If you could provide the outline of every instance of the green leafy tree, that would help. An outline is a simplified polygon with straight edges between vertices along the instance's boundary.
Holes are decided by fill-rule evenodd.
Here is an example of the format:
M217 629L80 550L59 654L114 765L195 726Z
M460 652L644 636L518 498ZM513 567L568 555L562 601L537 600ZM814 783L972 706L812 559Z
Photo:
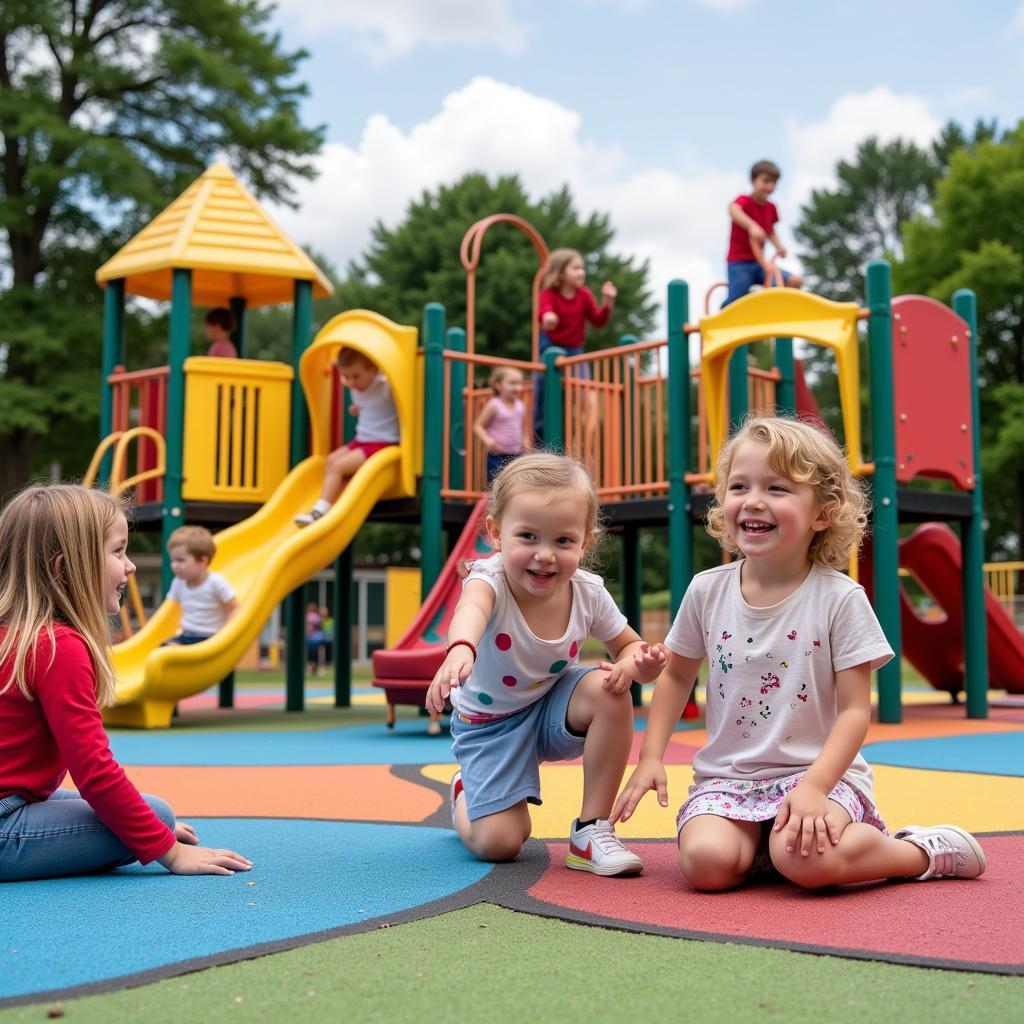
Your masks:
M977 294L979 314L978 360L986 515L989 521L988 551L1020 553L1024 528L1024 426L1020 412L1024 405L1024 239L1019 228L1024 218L1024 130L1023 122L999 141L987 141L953 154L947 175L938 183L931 213L918 216L904 231L904 258L895 268L894 281L897 291L923 293L949 304L955 289L970 288Z
M91 432L98 404L100 294L67 279L67 266L89 274L218 155L225 156L261 196L287 201L293 176L313 174L308 158L319 149L322 131L302 126L297 105L307 89L293 78L304 53L283 51L278 37L268 31L269 6L244 0L37 0L0 4L0 233L9 270L0 282L0 495L21 484L39 464L45 436Z
M391 229L379 222L373 228L371 244L363 258L352 263L338 296L344 308L370 307L399 322L420 324L424 304L433 300L446 304L448 325L466 325L466 275L460 261L460 244L465 233L475 221L498 211L522 216L537 228L550 247L574 247L584 255L591 287L611 279L619 290L615 311L606 328L588 333L588 346L598 348L614 344L623 333L645 336L653 327L655 307L646 286L648 265L610 251L614 231L606 214L592 213L584 220L576 211L569 190L565 187L538 201L531 201L517 176L503 176L493 183L480 173L470 173L453 185L443 186L411 203L402 223ZM476 286L476 351L528 360L531 355L531 287L538 263L532 244L517 228L507 224L495 224L484 239Z

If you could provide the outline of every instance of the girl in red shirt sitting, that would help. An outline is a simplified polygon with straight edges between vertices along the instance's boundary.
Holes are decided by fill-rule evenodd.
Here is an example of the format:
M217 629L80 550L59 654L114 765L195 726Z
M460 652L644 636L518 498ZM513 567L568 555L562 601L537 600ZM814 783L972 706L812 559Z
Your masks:
M126 556L128 525L120 504L108 494L75 485L31 486L12 499L0 514L0 882L92 873L139 861L155 861L176 874L230 874L251 869L251 861L232 851L200 847L192 826L176 821L171 808L161 799L140 794L113 758L99 709L114 702L115 680L109 652L109 616L116 613L134 565ZM79 791L58 789L69 772Z
M549 254L541 284L542 290L539 297L538 312L541 328L539 343L540 354L549 346L560 346L570 356L581 355L584 349L587 321L599 328L605 325L613 311L617 290L612 282L606 281L602 286L603 305L598 309L593 293L584 284L586 274L582 255L575 249L559 248ZM534 429L539 441L543 439L543 374L534 374ZM597 402L594 393L587 393L585 417L589 434L597 428ZM582 379L590 379L589 367L584 363L572 368L572 376Z

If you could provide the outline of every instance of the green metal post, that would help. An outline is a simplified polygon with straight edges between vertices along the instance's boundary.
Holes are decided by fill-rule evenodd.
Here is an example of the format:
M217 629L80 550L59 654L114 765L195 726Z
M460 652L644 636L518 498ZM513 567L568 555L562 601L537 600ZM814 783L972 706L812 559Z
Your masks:
M182 493L183 475L183 439L185 384L183 365L189 354L190 344L191 279L190 270L175 269L173 273L168 355L169 370L166 421L166 472L164 480L164 492L162 528L162 592L167 593L173 578L166 546L169 535L183 523Z
M352 671L352 632L353 612L352 593L354 550L354 540L335 560L334 587L334 618L335 624L333 644L335 707L347 707L351 705ZM349 402L345 401L343 393L343 439L346 443L355 437L356 418L348 412Z
M624 371L624 385L630 398L629 403L623 403L622 418L623 470L626 480L635 482L635 469L634 462L635 448L631 445L626 445L626 441L633 437L632 427L637 421L637 410L634 404L637 396L635 382L643 354L626 356ZM634 335L628 334L621 337L618 344L624 346L635 344L638 340ZM632 422L627 423L627 415L632 418Z
M627 618L628 624L642 637L642 566L638 527L629 523L623 528L621 553L622 609ZM642 689L640 684L634 682L630 687L633 706L642 706Z
M445 307L439 303L429 303L424 307L423 332L425 349L424 408L424 465L421 493L421 598L425 599L442 570L442 487L443 447L447 442L441 427L444 416L444 373Z
M333 642L335 707L351 707L352 667L352 618L353 553L354 545L350 543L336 560L334 579L334 638Z
M467 377L467 364L461 361L453 360L450 365L449 376L449 435L448 442L450 487L454 490L462 490L465 483L465 474L464 451L472 442L472 427L465 422L465 392ZM466 333L462 328L452 327L446 333L446 349L465 353L466 349Z
M312 282L296 280L294 288L293 327L292 340L292 360L295 371L291 403L290 464L294 467L308 455L308 419L305 400L299 377L299 368L302 355L311 342L312 312ZM300 586L285 599L286 642L286 711L300 711L304 710L304 684L306 657L304 598L306 587Z
M544 443L550 450L560 452L565 450L565 440L563 376L563 370L556 366L556 361L566 355L565 349L558 346L549 346L542 355L542 360L546 366L544 382Z
M875 471L872 477L873 497L873 569L876 615L896 656L878 672L879 718L882 723L898 723L902 720L901 697L901 655L900 600L895 441L895 412L892 345L891 298L891 269L885 260L872 260L867 267L867 302L869 309L868 333L870 378L871 430Z
M124 358L124 304L125 286L123 278L108 282L104 299L103 342L101 376L100 442L113 431L113 400L112 389L108 379L114 369ZM109 480L112 456L109 450L102 461L97 482L104 483Z
M235 345L240 358L247 358L248 350L248 324L246 299L242 297L232 297L228 302L236 323L236 329L231 335L231 339Z
M779 413L790 415L796 414L796 382L793 338L780 337L775 339L775 360L776 366L780 372L781 379L778 384L776 395L776 408Z
M668 471L669 483L668 530L669 535L671 612L674 616L680 605L693 573L693 543L689 504L689 488L684 478L690 467L691 401L689 365L688 338L684 330L688 315L688 284L674 279L668 286L667 311L668 341Z
M962 574L965 688L968 718L988 718L988 652L983 565L984 561L983 496L980 445L980 417L977 369L977 311L975 294L967 289L959 289L953 295L953 310L967 323L970 334L964 342L969 343L973 446L973 485L970 519L962 526Z
M739 425L747 414L749 409L748 390L748 345L741 345L736 348L730 358L728 372L729 408L729 423L735 426Z

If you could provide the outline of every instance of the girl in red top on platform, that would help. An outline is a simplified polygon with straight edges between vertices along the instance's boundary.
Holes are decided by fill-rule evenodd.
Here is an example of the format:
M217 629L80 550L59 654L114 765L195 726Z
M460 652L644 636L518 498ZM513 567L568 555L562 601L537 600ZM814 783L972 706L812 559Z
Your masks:
M539 339L539 353L551 346L562 347L570 357L584 352L586 326L588 322L599 328L606 325L614 308L618 289L608 280L602 286L603 305L598 308L593 293L584 285L586 274L582 255L576 249L558 248L549 254L541 284L538 309L541 331ZM534 428L539 440L543 430L543 374L537 372L534 376ZM596 428L596 403L593 395L588 395L586 413L587 422ZM584 363L573 368L573 375L582 379L590 379L589 367Z
M251 861L233 851L200 847L193 827L176 821L170 807L161 799L140 794L113 758L99 709L114 702L115 679L109 653L109 616L116 614L130 575L136 568L126 555L128 525L121 504L106 493L72 485L31 486L11 500L0 515L0 882L93 873L138 861L157 861L174 874L230 874L251 869ZM69 773L78 791L58 788Z

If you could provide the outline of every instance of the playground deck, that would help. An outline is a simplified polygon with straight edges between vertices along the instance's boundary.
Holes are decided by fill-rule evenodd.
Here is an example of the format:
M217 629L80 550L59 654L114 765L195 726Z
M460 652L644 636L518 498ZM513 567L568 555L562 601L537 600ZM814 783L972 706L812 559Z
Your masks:
M0 910L3 967L0 980L0 1021L35 1019L57 1001L74 1020L236 1019L241 1020L463 1020L483 993L494 1019L561 1020L572 1009L571 991L600 993L596 1019L620 1019L624 1005L650 1013L688 1005L701 1021L783 1016L792 1021L818 1019L823 1008L789 1001L790 978L830 993L830 1016L843 1020L918 1019L927 1007L928 1020L1012 1019L1024 1003L1024 942L1018 920L1024 897L1024 706L994 698L988 720L969 720L934 691L909 690L902 725L872 725L865 753L876 772L880 806L891 825L951 819L980 834L990 868L979 881L871 885L813 895L772 879L715 897L693 892L678 878L672 840L674 812L648 802L622 831L643 853L648 867L640 879L596 879L563 869L565 830L578 801L583 771L576 762L543 767L544 805L534 812L534 837L517 863L492 867L472 860L450 831L445 793L454 767L447 736L428 738L423 719L405 715L390 734L383 725L382 696L358 685L350 709L334 709L328 685L309 684L307 715L284 714L280 689L241 684L235 711L217 711L214 692L185 700L173 729L159 733L112 731L114 752L139 788L165 796L208 844L232 846L255 859L251 875L173 879L157 867L125 869L103 877L5 885ZM668 754L671 799L678 803L690 778L690 760L704 737L699 719L675 733Z

